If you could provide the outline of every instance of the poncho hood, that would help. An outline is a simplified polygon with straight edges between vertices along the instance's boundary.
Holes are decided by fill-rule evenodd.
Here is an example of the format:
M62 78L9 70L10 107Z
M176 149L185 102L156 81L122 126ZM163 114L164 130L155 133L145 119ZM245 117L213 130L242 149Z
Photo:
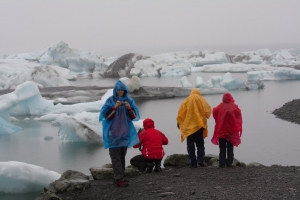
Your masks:
M213 144L218 145L219 143L219 138L224 138L229 141L232 145L237 146L241 143L241 139L240 138L242 134L242 116L241 111L238 106L233 102L235 102L231 94L226 92L223 96L222 101L217 107L213 108L213 116L215 120L215 127L214 134L211 140Z
M154 121L152 119L148 118L147 118L143 121L143 125L144 129L152 128L156 128L154 126Z
M207 101L201 96L201 92L196 88L194 88L191 92L189 96L183 101L179 109L177 117L177 122L179 126L181 134L181 141L185 141L184 140L187 136L191 135L203 127L204 128L203 135L204 139L208 134L208 130L207 119L210 117L211 113L211 108Z

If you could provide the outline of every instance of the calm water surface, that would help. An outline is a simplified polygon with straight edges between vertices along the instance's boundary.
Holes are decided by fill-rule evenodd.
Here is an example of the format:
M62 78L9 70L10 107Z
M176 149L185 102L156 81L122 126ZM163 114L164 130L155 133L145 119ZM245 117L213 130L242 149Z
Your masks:
M240 146L234 149L235 158L246 163L254 162L258 162L268 166L275 164L279 164L285 166L295 165L300 166L300 161L298 157L300 153L300 148L299 144L300 138L299 125L278 119L271 112L275 109L281 107L284 103L300 98L300 81L266 81L264 90L242 91L230 91L242 111L243 119L243 129L242 142ZM100 166L111 162L107 150L100 146L87 144L69 143L62 143L58 135L58 127L53 126L48 122L34 121L32 116L31 120L15 122L15 124L24 129L16 134L0 136L0 161L19 161L44 167L51 170L61 173L69 169L76 170L84 173L90 175L89 168L95 166ZM179 130L177 129L176 122L177 111L184 98L175 98L171 99L162 99L137 102L142 119L150 117L154 119L156 128L164 132L169 139L169 145L165 146L166 155L176 154L174 153L186 154L186 142L181 143ZM172 77L168 78L141 78L142 85L157 86L177 86L180 77ZM218 154L219 150L218 146L214 145L210 142L213 133L214 121L212 117L208 120L209 130L209 134L205 141L206 154ZM96 80L84 79L73 84L76 85L114 85L116 79ZM213 73L198 73L187 77L193 86L197 76L201 76L206 82L211 76L222 75ZM221 102L222 94L204 96L212 107L216 106ZM128 151L126 159L128 166L130 158L139 153L137 149L130 148ZM232 76L246 80L246 74L237 73ZM44 136L53 136L53 140L45 141ZM0 195L1 199L7 196ZM17 195L12 199L18 199ZM17 117L21 119L26 117Z

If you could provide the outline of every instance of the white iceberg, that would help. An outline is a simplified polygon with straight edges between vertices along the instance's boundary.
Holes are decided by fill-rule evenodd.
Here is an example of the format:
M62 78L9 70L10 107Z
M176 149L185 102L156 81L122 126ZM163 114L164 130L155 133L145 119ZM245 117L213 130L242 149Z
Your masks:
M7 162L0 162L0 193L5 194L18 194L36 192L42 191L44 187L49 187L49 184L60 178L60 174L56 172L48 170L42 167L29 164L21 162L13 161Z

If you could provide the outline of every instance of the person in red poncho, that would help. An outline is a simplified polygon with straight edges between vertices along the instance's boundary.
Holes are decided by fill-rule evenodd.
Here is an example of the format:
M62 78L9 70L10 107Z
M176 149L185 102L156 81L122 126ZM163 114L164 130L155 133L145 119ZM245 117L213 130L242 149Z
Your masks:
M143 121L143 125L144 129L139 135L139 137L140 143L137 144L132 147L136 148L140 147L142 154L134 157L130 160L131 165L135 166L136 167L142 172L144 172L147 168L146 172L151 173L153 169L154 165L155 167L154 171L157 172L161 171L161 161L165 154L164 152L163 145L167 145L168 143L168 138L160 131L156 129L155 130L154 122L152 119L148 118Z
M224 93L222 102L217 107L213 108L213 116L215 120L215 128L213 137L211 140L213 144L218 145L220 149L219 158L219 167L232 167L233 159L234 159L233 146L238 146L241 142L240 138L242 134L242 116L241 111L230 93ZM226 149L227 151L227 160L226 157Z

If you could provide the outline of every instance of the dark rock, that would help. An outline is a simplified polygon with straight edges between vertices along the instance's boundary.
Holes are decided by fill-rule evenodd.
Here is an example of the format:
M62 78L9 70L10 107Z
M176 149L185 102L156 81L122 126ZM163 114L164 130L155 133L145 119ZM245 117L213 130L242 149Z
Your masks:
M111 164L107 164L103 166L105 167L92 167L89 169L94 180L112 179L113 179L113 169L111 168ZM136 168L128 167L125 170L125 175L126 177L130 177L139 176L141 173Z
M86 175L80 172L75 171L71 170L67 170L67 171L63 173L61 177L57 180L50 184L49 189L49 190L54 192L56 193L60 193L72 191L77 190L84 190L90 187L91 186L90 183L89 176Z
M164 162L164 167L185 167L189 165L190 163L189 157L188 155L180 154L172 154L174 155L167 156L167 157Z
M132 59L135 54L131 53L130 53L122 56L115 61L111 64L109 65L107 69L104 73L104 77L107 78L117 78L121 77L120 75L120 71L123 70L124 72L123 76L124 76L128 75L131 69L131 68L135 67L133 65Z
M273 114L277 117L283 120L285 120L293 123L300 124L300 99L297 99L293 100L284 104L283 106L279 108L274 110L272 113Z

